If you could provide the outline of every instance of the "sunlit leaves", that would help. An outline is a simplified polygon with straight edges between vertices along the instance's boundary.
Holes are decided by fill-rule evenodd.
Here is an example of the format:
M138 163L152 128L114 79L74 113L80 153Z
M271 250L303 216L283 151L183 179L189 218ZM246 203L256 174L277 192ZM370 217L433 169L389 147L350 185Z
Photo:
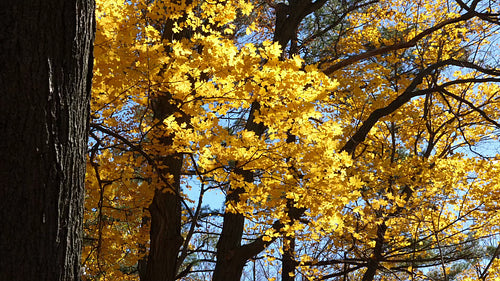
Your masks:
M386 0L352 9L326 41L332 44L306 43L301 48L322 48L311 52L325 56L312 59L319 65L308 65L298 54L284 60L279 44L254 38L269 38L269 30L262 29L265 5L255 6L246 1L98 1L92 106L92 130L89 146L85 224L84 279L137 280L137 262L148 253L149 207L155 189L163 189L174 177L164 171L172 168L157 159L175 154L184 155L181 189L183 234L187 239L188 228L193 225L197 232L185 249L194 261L204 254L213 259L214 245L220 231L220 220L203 213L204 224L193 220L194 206L206 191L217 190L220 197L239 189L239 200L227 203L225 211L244 215L248 222L245 231L245 241L261 240L271 243L266 254L269 263L277 262L283 252L280 238L295 237L299 244L296 257L301 276L314 280L333 272L339 273L346 264L363 265L348 274L352 280L362 279L367 260L373 258L376 246L382 243L381 280L392 280L391 273L401 279L423 278L441 257L444 272L453 272L453 263L464 259L482 267L481 260L458 256L459 251L471 250L470 241L483 241L499 232L498 203L500 199L498 156L476 157L478 145L486 141L497 141L499 110L498 74L458 63L431 68L437 64L450 59L486 67L491 63L486 57L492 25L462 11L458 3ZM345 151L345 144L374 113L380 115L353 151ZM387 114L379 114L404 95L412 97ZM248 128L249 118L264 128L262 136ZM301 209L300 219L290 217L290 208ZM241 170L252 172L254 179L250 181L242 177ZM237 28L245 28L249 34L236 38ZM237 20L248 16L256 21L243 24ZM461 271L464 278L473 274L471 267ZM331 262L328 266L317 266L322 259ZM437 254L447 252L447 261ZM154 106L162 98L161 110ZM331 260L351 260L334 264Z

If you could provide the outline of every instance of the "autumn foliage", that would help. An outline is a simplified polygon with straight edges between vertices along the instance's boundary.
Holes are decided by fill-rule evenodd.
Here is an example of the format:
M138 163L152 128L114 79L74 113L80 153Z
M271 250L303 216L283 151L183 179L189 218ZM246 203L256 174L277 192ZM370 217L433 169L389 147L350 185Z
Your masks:
M464 280L494 280L500 278L499 231L500 172L497 137L500 126L500 80L498 34L500 6L496 2L451 0L422 1L418 0L286 1L156 1L146 0L112 1L102 0L97 3L97 25L91 123L86 184L83 265L83 280Z

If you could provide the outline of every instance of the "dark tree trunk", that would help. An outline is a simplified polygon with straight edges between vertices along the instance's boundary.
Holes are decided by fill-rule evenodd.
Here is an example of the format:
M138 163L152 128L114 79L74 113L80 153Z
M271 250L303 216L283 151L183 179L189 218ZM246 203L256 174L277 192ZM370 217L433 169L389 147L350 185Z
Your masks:
M384 237L387 230L387 226L384 222L377 227L377 234L376 243L372 255L368 261L367 265L367 269L363 277L362 281L370 281L374 280L375 275L379 266L380 262L383 261L383 247L385 242Z
M243 253L244 249L241 245L244 227L244 218L243 214L226 211L224 215L223 226L222 231L217 246L217 260L212 281L240 280L244 267L248 259L254 256ZM255 113L259 111L260 107L259 103L253 102L245 130L254 132L257 136L261 136L264 132L265 128L263 124L254 122ZM231 204L235 205L240 201L240 197L245 191L243 187L233 188L231 186L226 199L226 204ZM235 169L234 173L240 175L246 183L252 183L254 180L254 175L252 171L240 167Z
M182 153L173 153L170 155L158 155L157 159L159 166L165 167L159 170L159 175L162 180L162 184L155 192L152 202L149 207L151 218L150 241L150 248L147 261L143 260L139 262L140 278L141 281L172 281L176 280L179 269L183 261L179 256L179 251L183 245L184 239L181 234L181 222L182 210L180 193L181 191L181 174L184 156ZM157 120L162 120L177 113L181 116L175 119L178 124L186 123L190 124L190 116L186 115L179 107L180 101L175 100L170 93L158 93L151 97L151 103L154 115ZM168 19L163 23L164 27L162 34L163 39L169 41L173 40L188 39L191 35L189 29L179 33L173 33L174 22L172 19ZM173 145L175 134L158 137L159 144L165 147L169 147ZM188 0L185 5L191 5L192 1ZM172 176L173 180L167 180L168 176ZM182 17L179 21L185 20ZM159 125L158 129L163 128ZM161 72L157 75L163 75ZM192 80L194 90L194 79L193 82Z
M298 264L295 259L295 237L289 237L287 236L283 238L283 244L282 267L282 281L291 281L295 280L295 271Z
M0 236L0 280L62 280L66 281L79 280L82 230L84 182L92 66L92 50L94 31L94 0L48 0L40 1L2 0L0 6L0 186L1 225Z
M168 173L173 176L174 180L169 186L162 189L156 189L153 201L149 207L149 211L151 215L150 246L150 250L147 262L146 271L142 280L149 281L171 281L176 280L178 257L179 250L182 245L183 241L181 234L181 204L179 196L180 190L180 175L182 166L183 158L181 154L174 154L161 158L161 164L168 167L161 172L166 177ZM171 141L164 141L164 145L171 145Z
M244 216L239 213L233 213L226 211L224 215L223 226L220 238L217 244L217 260L213 276L213 281L234 280L240 280L242 272L248 257L241 255L241 243L244 227ZM228 204L237 204L240 200L240 195L245 192L243 188L240 187L229 191L226 200ZM236 168L235 173L243 176L244 181L249 183L253 181L253 172L239 168ZM246 124L251 124L256 126L257 125L250 121ZM257 134L262 132L256 132Z
M283 243L282 266L282 281L291 281L295 280L295 272L298 265L299 264L296 259L296 255L295 251L296 241L295 236L284 235L283 239ZM292 199L287 199L287 207L286 211L289 218L290 219L288 223L291 227L296 220L297 222L306 210L303 208L298 208L294 207L295 201ZM289 141L295 140L295 136L289 134Z

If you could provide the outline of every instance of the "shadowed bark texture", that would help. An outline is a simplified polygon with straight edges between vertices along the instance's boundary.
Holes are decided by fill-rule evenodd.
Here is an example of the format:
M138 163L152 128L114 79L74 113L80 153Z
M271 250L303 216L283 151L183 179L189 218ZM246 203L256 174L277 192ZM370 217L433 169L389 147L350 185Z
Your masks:
M94 0L46 0L40 1L2 0L0 4L0 204L0 220L2 224L0 232L0 280L62 280L66 281L79 280L82 230L84 184L92 66L92 49L94 33Z

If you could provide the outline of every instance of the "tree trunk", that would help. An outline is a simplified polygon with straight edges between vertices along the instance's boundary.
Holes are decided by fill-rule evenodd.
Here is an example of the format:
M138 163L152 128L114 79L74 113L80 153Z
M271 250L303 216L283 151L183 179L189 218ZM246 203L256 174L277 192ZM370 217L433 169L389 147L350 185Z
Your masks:
M214 270L213 281L240 280L244 267L248 259L253 256L242 253L243 249L241 245L244 227L244 215L239 213L232 213L226 210L224 216L222 231L217 246L217 262ZM251 108L245 129L255 133L255 135L260 136L264 133L265 128L263 124L254 122L255 112L260 111L260 104L254 101ZM226 200L226 204L231 204L235 205L240 201L240 197L245 191L243 187L234 188L230 187ZM238 166L233 173L241 175L246 183L252 183L254 180L254 173Z
M287 236L283 238L283 244L282 267L282 281L291 281L295 280L295 271L298 264L295 259L295 237Z
M183 245L184 239L181 234L181 222L182 210L180 193L181 191L181 174L184 156L182 153L173 153L170 155L159 155L156 157L160 167L162 167L159 172L162 179L162 184L155 192L152 203L149 207L151 218L150 241L150 248L147 261L140 261L140 281L172 281L176 280L176 276L183 261L179 256L179 251ZM162 120L177 113L182 116L174 118L178 124L186 123L190 124L190 116L186 115L179 107L179 101L174 100L170 93L158 93L150 98L155 119ZM187 39L192 35L189 29L179 33L173 33L174 20L168 18L164 24L164 29L162 33L162 39L169 41ZM165 147L169 147L173 145L175 134L163 136L158 138L159 144ZM192 1L188 0L185 5L191 5ZM170 176L174 179L170 181L166 179ZM191 82L194 90L194 81ZM161 125L157 129L162 129ZM186 19L182 18L179 21Z
M248 258L242 255L241 254L241 243L244 227L244 218L243 214L237 213L233 213L226 211L224 215L223 226L222 231L217 246L217 260L213 276L213 281L234 280L240 280L243 269ZM229 190L226 200L228 204L237 204L240 200L240 195L246 191L240 187L235 189ZM236 168L235 173L243 176L244 181L249 183L253 181L253 172L239 168ZM251 120L247 123L252 125L250 127L255 124ZM257 134L262 132L256 132Z
M183 242L181 234L181 204L179 196L180 190L180 176L183 159L181 154L176 154L163 157L161 163L167 167L162 172L165 177L170 173L174 179L170 187L156 190L153 201L149 207L149 211L151 215L150 248L145 275L143 280L148 281L172 281L176 279L177 269L177 259L179 250ZM170 141L164 141L164 145L171 145Z
M92 50L94 31L94 1L45 0L39 1L2 0L0 6L0 84L2 88L0 95L0 198L1 212L0 251L2 258L0 265L1 280L79 280L82 230L84 184L91 80L93 59Z
M377 227L377 234L376 243L372 255L368 261L367 265L367 269L363 277L362 281L370 281L374 280L374 278L380 263L383 259L383 247L385 243L384 236L387 230L387 226L384 222Z
M236 213L236 214L226 211L224 215L223 228L217 246L217 260L212 281L240 280L245 265L249 258L257 254L267 246L267 243L263 243L259 241L241 246L245 218L242 214ZM273 4L276 13L275 24L275 30L273 41L279 43L283 51L280 59L285 59L285 50L290 41L296 39L297 29L304 17L318 9L327 1L325 0L313 1L290 1L294 3L288 5L283 3ZM259 112L261 104L257 101L253 101L245 130L254 132L256 136L261 136L264 132L266 128L263 124L254 122L255 114ZM225 204L232 204L236 205L240 200L240 195L245 192L243 188L229 189ZM296 266L292 250L292 254L287 252L287 257L291 260L285 264L287 266L285 275L287 275L290 281L294 279L293 274ZM245 169L239 168L234 172L244 177L245 182L251 183L254 181L253 172ZM279 229L280 222L276 222L275 227Z

